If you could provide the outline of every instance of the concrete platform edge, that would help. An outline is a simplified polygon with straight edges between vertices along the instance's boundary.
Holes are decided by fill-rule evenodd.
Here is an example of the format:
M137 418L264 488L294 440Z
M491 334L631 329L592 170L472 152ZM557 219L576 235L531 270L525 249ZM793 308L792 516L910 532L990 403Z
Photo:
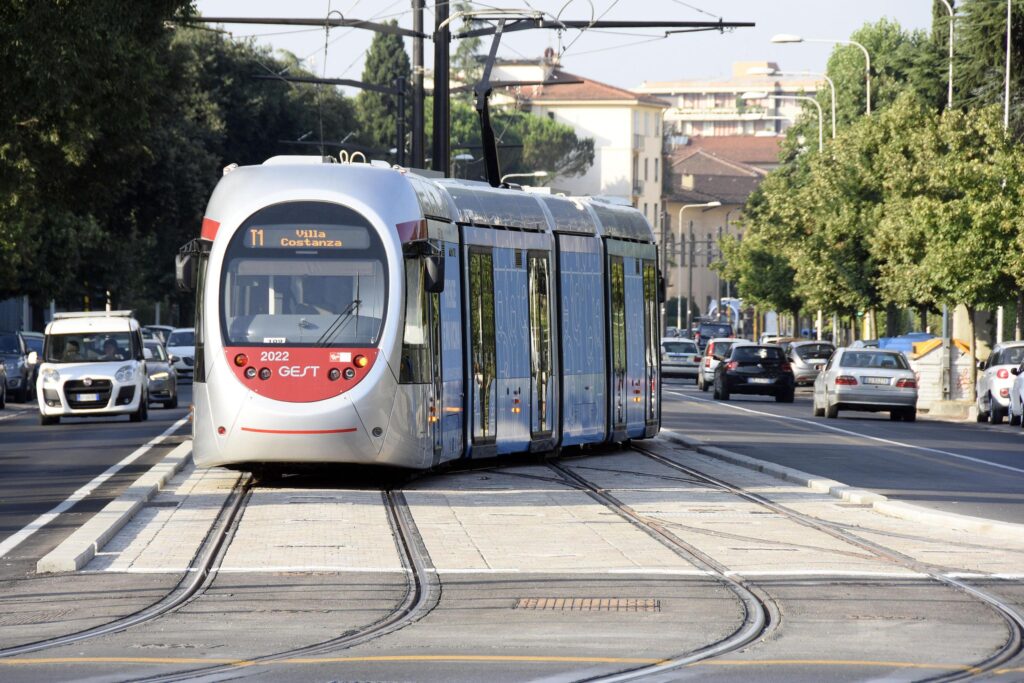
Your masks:
M700 453L736 465L764 473L782 480L806 486L811 489L856 504L870 504L876 512L887 516L955 530L962 530L986 537L1024 539L1024 524L1017 524L930 509L899 501L891 501L885 496L866 490L853 488L843 483L747 456L712 445L676 432L663 429L658 436Z
M50 573L76 571L93 559L97 553L136 513L148 501L192 459L191 439L177 446L159 462L142 475L117 498L109 503L53 550L37 562L36 573Z

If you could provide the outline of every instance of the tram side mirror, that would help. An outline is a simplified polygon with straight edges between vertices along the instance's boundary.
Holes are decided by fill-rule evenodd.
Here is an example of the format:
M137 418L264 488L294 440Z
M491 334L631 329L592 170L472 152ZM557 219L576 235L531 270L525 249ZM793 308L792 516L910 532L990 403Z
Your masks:
M197 273L194 260L192 254L176 254L175 261L176 282L179 290L186 292L193 292L197 283Z
M425 289L431 293L439 293L444 290L445 270L445 263L443 255L432 255L425 257L425 269L426 273L425 284Z
M667 299L667 286L666 281L664 275L659 274L658 278L658 303L664 303Z

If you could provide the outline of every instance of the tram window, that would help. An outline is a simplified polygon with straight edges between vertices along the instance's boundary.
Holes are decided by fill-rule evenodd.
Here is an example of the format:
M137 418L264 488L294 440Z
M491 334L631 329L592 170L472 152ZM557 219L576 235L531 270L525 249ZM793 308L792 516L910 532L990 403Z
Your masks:
M546 432L551 429L548 417L548 389L551 379L552 361L549 288L549 262L546 255L530 255L528 261L529 292L530 304L531 369L534 392L533 399L536 417L531 430L536 433Z
M621 257L613 257L611 265L611 323L613 356L612 361L613 370L617 375L624 376L626 371L626 338L624 265Z
M430 353L428 331L429 319L427 303L429 295L424 288L424 266L421 258L407 258L405 262L406 281L405 286L406 294L405 322L399 382L409 384L422 384L430 382Z
M654 377L658 361L658 340L660 327L658 319L657 284L657 273L654 263L647 261L643 266L646 360L646 374L650 393L647 404L647 419L655 418L655 406L656 398L655 387L652 382Z
M477 442L494 440L496 425L495 402L496 352L493 271L493 257L491 253L471 252L469 260L470 281L469 286L473 380L475 385L473 440Z

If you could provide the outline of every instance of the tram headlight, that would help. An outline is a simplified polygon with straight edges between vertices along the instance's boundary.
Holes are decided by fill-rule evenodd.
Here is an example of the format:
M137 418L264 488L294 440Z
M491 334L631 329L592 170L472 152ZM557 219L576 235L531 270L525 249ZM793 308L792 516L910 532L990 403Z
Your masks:
M133 381L135 374L135 366L127 365L122 367L116 372L115 377L116 380L121 383L127 383Z
M343 371L343 375L346 380L350 380L354 378L356 374L354 368L348 367Z
M338 380L341 376L341 372L336 368L331 368L328 373L329 380L334 381Z
M256 368L252 367L247 367L244 373L247 379L252 379L256 377L257 373Z
M261 380L266 380L270 378L272 373L269 368L262 368L259 372L259 376Z
M361 355L355 356L353 361L355 365L359 368L364 368L368 365L369 361L365 356Z
M238 367L244 367L248 364L248 360L247 356L243 353L238 353L234 358L234 364Z

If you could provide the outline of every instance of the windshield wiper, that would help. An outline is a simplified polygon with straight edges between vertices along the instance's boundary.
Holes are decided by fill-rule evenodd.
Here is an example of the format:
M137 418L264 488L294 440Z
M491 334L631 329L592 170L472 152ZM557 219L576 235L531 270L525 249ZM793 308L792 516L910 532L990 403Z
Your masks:
M357 310L361 304L361 300L355 298L338 316L314 344L314 346L326 346L343 327Z

